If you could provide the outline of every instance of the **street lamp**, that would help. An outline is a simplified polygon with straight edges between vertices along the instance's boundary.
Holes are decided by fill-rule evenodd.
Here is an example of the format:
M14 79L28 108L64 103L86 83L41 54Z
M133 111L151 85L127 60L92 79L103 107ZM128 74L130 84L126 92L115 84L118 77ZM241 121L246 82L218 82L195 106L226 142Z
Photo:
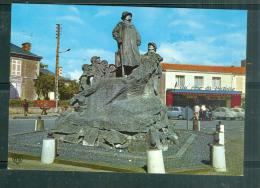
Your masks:
M58 90L59 78L60 75L59 74L59 67L60 69L59 64L59 54L61 53L65 53L71 50L72 49L67 49L67 50L59 52L60 51L57 51L56 58L56 67L55 82L55 98L56 104L56 108L55 110L57 114L58 110L58 106L59 96Z
M69 47L67 50L59 52L59 53L63 53L67 52L71 50Z

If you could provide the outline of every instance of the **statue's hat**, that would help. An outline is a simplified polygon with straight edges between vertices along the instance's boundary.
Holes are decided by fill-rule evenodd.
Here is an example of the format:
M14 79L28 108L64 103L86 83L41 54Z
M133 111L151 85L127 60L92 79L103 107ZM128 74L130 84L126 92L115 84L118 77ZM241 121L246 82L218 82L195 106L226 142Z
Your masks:
M148 46L153 46L156 52L157 49L157 47L156 43L152 42L150 42L149 41Z
M122 14L121 19L124 20L128 14L129 15L132 17L132 13L127 11L124 11Z
M97 59L101 59L100 58L99 56L94 56L91 58L91 62L93 62L97 60Z

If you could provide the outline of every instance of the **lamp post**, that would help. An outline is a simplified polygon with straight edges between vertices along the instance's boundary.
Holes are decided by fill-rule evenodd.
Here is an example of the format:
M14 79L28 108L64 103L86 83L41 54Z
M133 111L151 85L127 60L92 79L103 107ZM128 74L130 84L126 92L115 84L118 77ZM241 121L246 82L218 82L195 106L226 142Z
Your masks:
M58 106L59 96L58 90L59 74L59 55L60 53L64 53L70 51L70 49L64 50L66 51L61 51L61 52L59 51L60 45L60 36L61 26L60 24L56 24L56 37L57 41L56 54L56 59L55 76L55 96L56 106L55 110L57 114L58 110Z

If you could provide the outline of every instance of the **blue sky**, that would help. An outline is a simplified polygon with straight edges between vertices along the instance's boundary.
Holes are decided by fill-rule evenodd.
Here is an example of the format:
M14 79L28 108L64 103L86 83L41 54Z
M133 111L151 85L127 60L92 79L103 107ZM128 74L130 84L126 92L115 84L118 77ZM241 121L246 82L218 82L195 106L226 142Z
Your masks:
M50 5L24 5L14 4L12 8L12 25L11 42L19 46L24 42L32 42L32 52L43 57L42 63L49 65L49 69L54 71L55 63L56 37L55 31L57 22L62 24L61 45L61 51L71 48L70 52L60 54L60 64L63 68L63 74L74 79L78 79L82 72L81 65L85 63L89 63L89 59L95 54L109 61L109 63L114 63L114 53L117 49L117 45L115 41L112 37L112 31L115 26L120 20L122 11L129 11L133 13L133 21L142 38L142 43L139 49L141 53L146 52L148 42L152 41L158 44L158 53L164 58L164 62L173 63L191 64L240 66L240 61L246 57L246 11L236 10L226 10L159 8L128 7L94 6L51 5Z

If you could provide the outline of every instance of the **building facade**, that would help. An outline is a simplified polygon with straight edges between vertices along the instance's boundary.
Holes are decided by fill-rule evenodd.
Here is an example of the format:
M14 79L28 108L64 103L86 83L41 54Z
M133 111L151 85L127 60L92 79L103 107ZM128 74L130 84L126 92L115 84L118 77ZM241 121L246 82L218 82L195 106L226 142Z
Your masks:
M188 105L190 106L204 104L214 107L220 106L233 107L241 105L241 101L244 97L245 93L245 67L223 66L212 66L196 65L178 64L162 63L163 74L160 83L160 96L162 101L169 106L184 106Z
M23 99L33 100L37 99L37 95L35 91L34 82L34 81L37 77L39 74L41 57L32 53L31 52L31 44L29 43L23 43L21 48L13 44L11 44L10 66L10 81L12 85L16 90L18 94L18 98Z

